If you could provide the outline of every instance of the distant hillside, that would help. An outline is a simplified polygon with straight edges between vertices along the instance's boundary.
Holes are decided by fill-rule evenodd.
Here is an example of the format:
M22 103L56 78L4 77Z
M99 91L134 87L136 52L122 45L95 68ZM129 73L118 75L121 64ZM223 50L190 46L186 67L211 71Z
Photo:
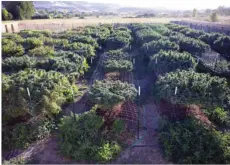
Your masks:
M114 4L97 3L93 3L82 1L34 1L35 8L38 9L57 10L66 10L82 12L94 12L92 11L99 12L104 12L123 13L140 13L149 12L160 11L167 10L164 8L152 8L154 9L147 8L129 7L124 7Z

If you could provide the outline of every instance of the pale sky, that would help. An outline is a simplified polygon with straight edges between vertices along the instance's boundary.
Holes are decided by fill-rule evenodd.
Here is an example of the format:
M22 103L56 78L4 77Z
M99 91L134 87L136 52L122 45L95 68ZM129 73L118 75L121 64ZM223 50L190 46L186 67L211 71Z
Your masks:
M230 7L230 0L80 0L83 1L94 2L107 3L118 4L123 6L140 7L164 7L170 9L191 9L195 8L200 9L204 9L208 8L213 9L223 5L226 6Z

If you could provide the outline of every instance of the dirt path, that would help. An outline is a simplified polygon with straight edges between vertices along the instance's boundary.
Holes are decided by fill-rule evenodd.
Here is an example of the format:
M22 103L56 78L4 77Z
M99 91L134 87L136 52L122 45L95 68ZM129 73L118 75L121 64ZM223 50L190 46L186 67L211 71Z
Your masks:
M136 163L145 164L168 164L169 162L165 161L163 157L162 151L161 151L157 137L157 131L159 120L159 114L157 113L157 109L155 105L152 103L146 103L140 110L141 125L140 132L140 140L135 143L133 147L127 149L121 153L119 158L112 163L125 164L138 164Z

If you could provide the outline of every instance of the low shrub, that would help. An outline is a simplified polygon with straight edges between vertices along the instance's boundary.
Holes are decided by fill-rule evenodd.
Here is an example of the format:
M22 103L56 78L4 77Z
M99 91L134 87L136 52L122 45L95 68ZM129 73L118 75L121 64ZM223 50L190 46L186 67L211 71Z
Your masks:
M223 108L218 107L214 109L209 108L211 109L205 109L203 110L205 114L209 117L209 119L219 126L230 126L230 115L228 111L223 109Z
M104 122L102 117L96 115L94 111L91 111L84 114L67 116L61 119L61 123L59 127L60 133L59 137L60 141L60 147L61 153L72 158L76 160L82 160L102 162L107 162L115 158L121 150L121 148L115 141L113 142L105 139L101 133L100 130Z
M14 42L8 39L4 39L6 40L3 40L2 45L2 56L5 57L18 56L22 56L25 52L25 51L22 45L18 44L17 44Z
M16 148L20 149L23 148L27 148L31 143L45 138L49 136L51 132L54 128L55 126L52 120L51 120L47 118L43 118L37 119L39 118L34 117L34 119L30 119L30 122L20 123L16 124L13 128L8 127L4 129L3 134L3 146L4 146L10 149L11 148Z
M28 55L31 56L35 56L48 57L52 57L54 55L54 51L55 52L53 47L45 46L40 46L42 47L37 47L33 49L29 50Z
M11 57L7 58L2 61L2 66L3 72L12 72L22 70L28 68L33 68L35 66L36 62L35 58L32 58L28 56L23 56L21 57Z
M123 72L129 72L133 70L133 66L132 62L131 62L127 60L107 60L104 65L105 72L116 72L114 71Z
M163 147L164 153L169 160L179 164L226 164L230 163L230 134L226 133L224 134L211 128L207 128L195 119L189 118L184 121L180 122L171 123L167 121L162 122L160 129L159 139Z

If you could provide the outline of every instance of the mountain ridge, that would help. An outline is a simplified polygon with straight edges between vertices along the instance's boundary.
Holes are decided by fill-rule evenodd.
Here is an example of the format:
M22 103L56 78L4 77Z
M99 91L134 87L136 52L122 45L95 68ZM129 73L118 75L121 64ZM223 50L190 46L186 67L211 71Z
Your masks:
M115 4L103 3L93 3L85 1L34 1L34 5L36 9L58 10L66 10L82 12L104 12L123 13L129 13L146 12L150 12L163 11L167 10L166 8L162 7L151 8L137 7L131 7L123 6Z

